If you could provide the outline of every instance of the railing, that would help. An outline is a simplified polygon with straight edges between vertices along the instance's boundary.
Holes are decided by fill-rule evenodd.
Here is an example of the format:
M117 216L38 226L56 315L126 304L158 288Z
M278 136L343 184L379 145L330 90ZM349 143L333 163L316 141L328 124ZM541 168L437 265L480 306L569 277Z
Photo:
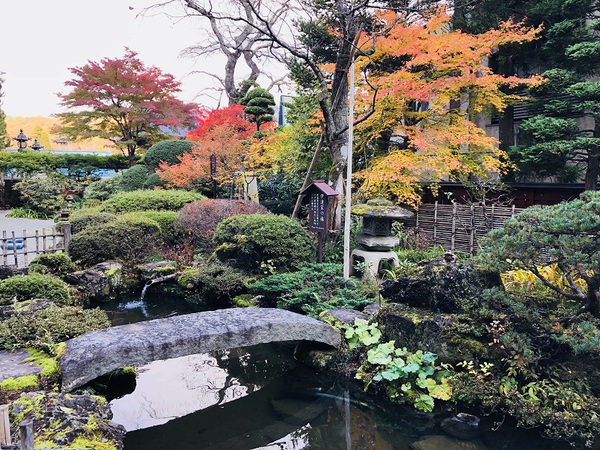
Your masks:
M14 231L8 232L4 229L1 233L0 242L0 266L7 266L24 267L28 266L32 259L41 254L62 250L67 251L71 235L71 226L67 223L63 223L59 232L55 227L32 231L23 230L21 234Z

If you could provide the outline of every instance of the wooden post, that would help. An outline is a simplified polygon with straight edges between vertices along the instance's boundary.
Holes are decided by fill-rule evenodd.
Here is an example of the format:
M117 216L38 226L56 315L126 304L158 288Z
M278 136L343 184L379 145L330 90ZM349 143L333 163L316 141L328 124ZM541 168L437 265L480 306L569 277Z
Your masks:
M455 246L456 227L457 209L457 204L455 203L453 204L452 219L451 242L451 246L450 250L454 252Z
M435 201L434 205L434 209L433 238L433 242L434 246L437 245L437 221L438 205L438 201Z
M27 239L27 231L25 230L23 230L23 235L22 233L23 241L23 253L24 267L28 266L29 262L28 263L28 258Z
M11 445L11 439L9 417L9 409L8 405L0 405L0 445Z
M66 222L61 225L61 230L63 237L63 251L68 254L68 250L71 239L72 233L72 228L70 223Z
M6 244L7 240L6 230L2 230L2 248L3 264L4 266L8 265L8 252L6 248Z
M470 232L470 236L469 247L470 245L469 253L471 257L474 255L475 232L475 227L476 229L475 222L474 207L472 204L470 207L470 228L471 228Z
M21 422L19 429L20 437L20 450L34 450L33 422L30 418L29 420L25 420Z

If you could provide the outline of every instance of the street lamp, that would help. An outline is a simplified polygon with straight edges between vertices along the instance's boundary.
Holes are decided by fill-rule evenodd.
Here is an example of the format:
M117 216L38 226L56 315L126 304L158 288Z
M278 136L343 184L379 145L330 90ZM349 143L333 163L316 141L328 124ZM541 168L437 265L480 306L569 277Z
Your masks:
M43 147L44 146L40 145L37 138L36 139L35 137L34 142L31 146L31 147L34 151L38 151L42 149Z
M23 132L21 128L20 132L16 138L12 138L18 142L18 151L21 152L25 151L27 147L27 141L30 140Z

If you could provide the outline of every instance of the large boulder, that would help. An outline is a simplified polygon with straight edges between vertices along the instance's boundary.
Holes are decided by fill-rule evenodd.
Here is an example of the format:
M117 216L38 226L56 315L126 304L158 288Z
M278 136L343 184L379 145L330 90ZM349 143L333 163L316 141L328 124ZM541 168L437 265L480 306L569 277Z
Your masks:
M85 299L94 302L107 302L115 299L122 290L123 286L123 272L122 265L114 262L104 262L96 265L88 269L69 274L64 278L67 282L75 286Z
M468 315L445 314L433 312L400 304L389 303L383 305L379 311L374 317L382 334L381 343L393 340L398 348L405 347L411 351L422 350L437 354L441 361L453 364L466 360L485 359L489 351L487 344L481 342L476 336L477 328Z
M415 270L414 274L408 277L385 281L382 285L380 291L387 301L397 303L403 303L411 306L428 309L432 311L451 313L458 313L467 312L478 305L480 300L482 291L487 288L502 286L499 274L492 272L488 272L477 269L470 261L457 261L447 258L439 258L424 264Z

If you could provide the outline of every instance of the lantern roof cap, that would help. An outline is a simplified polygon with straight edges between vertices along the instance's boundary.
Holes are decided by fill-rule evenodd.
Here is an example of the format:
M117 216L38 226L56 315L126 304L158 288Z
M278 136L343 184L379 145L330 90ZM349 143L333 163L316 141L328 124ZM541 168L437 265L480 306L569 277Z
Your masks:
M386 218L394 220L399 220L413 217L413 213L407 209L397 206L392 202L383 198L378 198L367 201L366 203L353 206L351 210L353 214L365 217L369 217Z

